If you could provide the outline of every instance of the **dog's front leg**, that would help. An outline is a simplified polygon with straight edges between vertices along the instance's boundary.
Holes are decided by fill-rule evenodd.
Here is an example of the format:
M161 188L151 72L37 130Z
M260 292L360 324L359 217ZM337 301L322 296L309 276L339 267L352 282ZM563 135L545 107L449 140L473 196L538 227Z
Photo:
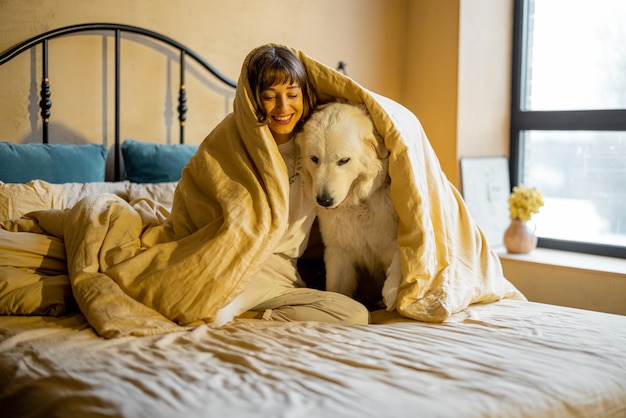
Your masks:
M357 273L352 259L348 253L339 248L327 247L324 256L326 271L326 290L340 293L352 297L357 287Z
M388 311L395 310L396 306L398 292L402 279L400 256L400 252L396 250L391 263L386 273L386 279L383 286L382 292L383 300Z

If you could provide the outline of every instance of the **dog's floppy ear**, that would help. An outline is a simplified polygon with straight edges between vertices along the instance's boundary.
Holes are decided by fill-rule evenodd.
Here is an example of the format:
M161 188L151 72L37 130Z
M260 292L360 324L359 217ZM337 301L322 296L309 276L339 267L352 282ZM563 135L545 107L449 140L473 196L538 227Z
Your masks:
M367 107L362 103L357 104L353 104L360 109L366 115L372 125L372 130L371 135L366 140L375 150L377 155L381 160L389 157L389 151L387 150L382 137L375 128Z
M380 134L374 129L371 136L367 138L368 143L375 149L377 156L381 159L388 158L390 154L385 145L384 140Z

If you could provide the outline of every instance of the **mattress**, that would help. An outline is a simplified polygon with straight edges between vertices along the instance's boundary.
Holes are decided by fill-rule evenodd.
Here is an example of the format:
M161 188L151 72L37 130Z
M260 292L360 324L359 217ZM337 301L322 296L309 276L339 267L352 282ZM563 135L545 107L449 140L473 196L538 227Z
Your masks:
M626 417L626 317L524 301L504 300L495 303L474 305L440 325L411 321L385 311L373 312L374 324L360 326L309 322L280 323L242 318L219 329L205 325L166 335L104 339L97 336L80 313L62 317L0 317L0 410L17 417L121 416L128 417L371 417L401 416L438 417Z

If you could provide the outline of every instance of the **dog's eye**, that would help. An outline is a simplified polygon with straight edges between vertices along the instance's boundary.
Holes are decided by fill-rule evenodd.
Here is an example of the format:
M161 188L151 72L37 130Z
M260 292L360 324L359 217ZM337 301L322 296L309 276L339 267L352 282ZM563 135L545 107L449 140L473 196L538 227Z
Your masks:
M340 166L345 164L349 162L350 160L350 159L348 156L347 158L343 158L338 161L338 165Z
M311 156L310 158L313 163L317 164L319 160L317 156Z

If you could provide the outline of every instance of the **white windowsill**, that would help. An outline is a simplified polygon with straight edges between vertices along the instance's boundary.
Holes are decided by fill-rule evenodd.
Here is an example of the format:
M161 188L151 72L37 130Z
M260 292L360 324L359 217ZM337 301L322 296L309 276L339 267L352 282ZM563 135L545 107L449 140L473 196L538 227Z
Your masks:
M495 247L494 249L501 259L507 259L552 266L556 266L591 271L595 271L599 273L611 273L626 276L626 259L586 254L542 248L537 248L527 254L509 254L504 247Z

